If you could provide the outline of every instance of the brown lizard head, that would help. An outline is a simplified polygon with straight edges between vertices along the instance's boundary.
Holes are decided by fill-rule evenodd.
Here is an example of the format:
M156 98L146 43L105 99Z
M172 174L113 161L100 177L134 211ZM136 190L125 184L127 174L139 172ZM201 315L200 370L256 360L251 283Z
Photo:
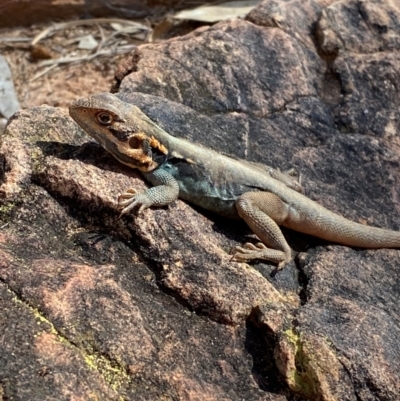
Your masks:
M169 136L142 112L138 107L122 101L111 93L100 93L90 97L77 100L69 107L69 113L82 129L96 140L99 144L113 155L119 161L133 168L137 168L143 172L149 172L155 169L167 158L168 148L161 142L163 135Z

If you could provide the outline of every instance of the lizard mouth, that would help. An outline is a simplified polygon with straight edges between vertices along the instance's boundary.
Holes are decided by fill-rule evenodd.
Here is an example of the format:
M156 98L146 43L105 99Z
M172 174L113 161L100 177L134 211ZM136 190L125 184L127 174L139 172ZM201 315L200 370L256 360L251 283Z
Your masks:
M168 157L168 149L151 133L146 133L146 127L143 129L140 118L135 118L135 114L132 110L133 106L127 105L122 102L113 95L109 94L103 94L100 96L94 96L84 99L75 100L69 107L69 114L81 128L101 145L105 149L109 152L120 162L130 167L138 169L143 172L149 172L154 170L162 164ZM108 103L107 98L110 98Z
M121 141L115 140L114 133L108 135L107 138L106 149L111 153L121 162L129 166L137 168L143 172L149 172L157 168L167 160L168 156L168 150L156 139L152 136L150 137L142 132L138 132Z

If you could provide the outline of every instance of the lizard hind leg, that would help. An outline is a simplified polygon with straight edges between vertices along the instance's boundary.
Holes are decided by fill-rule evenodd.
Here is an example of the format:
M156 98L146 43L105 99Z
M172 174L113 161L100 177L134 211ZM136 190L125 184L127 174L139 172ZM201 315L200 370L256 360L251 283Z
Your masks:
M282 268L291 258L291 250L284 237L278 225L282 223L288 215L289 211L288 207L277 195L267 192L247 192L239 197L236 202L236 206L239 216L244 219L253 232L259 237L262 242L255 245L247 243L240 247L235 248L234 260L243 262L255 259L264 259L278 264L278 269Z

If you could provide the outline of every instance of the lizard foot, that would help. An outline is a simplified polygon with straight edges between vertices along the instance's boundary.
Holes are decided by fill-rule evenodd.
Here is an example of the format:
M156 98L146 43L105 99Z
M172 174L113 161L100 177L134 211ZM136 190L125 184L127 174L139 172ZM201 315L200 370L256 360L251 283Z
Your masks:
M233 260L240 262L245 262L250 261L254 259L261 259L270 261L278 264L278 269L281 269L288 262L286 257L285 252L278 250L268 248L262 243L260 242L255 245L251 243L246 243L242 246L238 246L234 248L235 252L233 256Z
M129 212L138 206L138 213L142 212L145 209L149 207L153 204L145 192L139 192L132 188L130 188L124 193L119 196L117 202L117 210L121 210L120 217L125 214Z

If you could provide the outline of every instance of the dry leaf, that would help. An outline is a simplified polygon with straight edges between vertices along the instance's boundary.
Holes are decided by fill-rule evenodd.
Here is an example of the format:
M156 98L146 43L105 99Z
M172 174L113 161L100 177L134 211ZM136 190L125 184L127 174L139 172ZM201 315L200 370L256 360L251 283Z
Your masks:
M231 18L240 17L244 17L263 0L248 0L246 1L231 1L209 6L203 6L193 9L187 10L183 10L175 14L173 17L179 19L184 19L208 22L215 22Z

